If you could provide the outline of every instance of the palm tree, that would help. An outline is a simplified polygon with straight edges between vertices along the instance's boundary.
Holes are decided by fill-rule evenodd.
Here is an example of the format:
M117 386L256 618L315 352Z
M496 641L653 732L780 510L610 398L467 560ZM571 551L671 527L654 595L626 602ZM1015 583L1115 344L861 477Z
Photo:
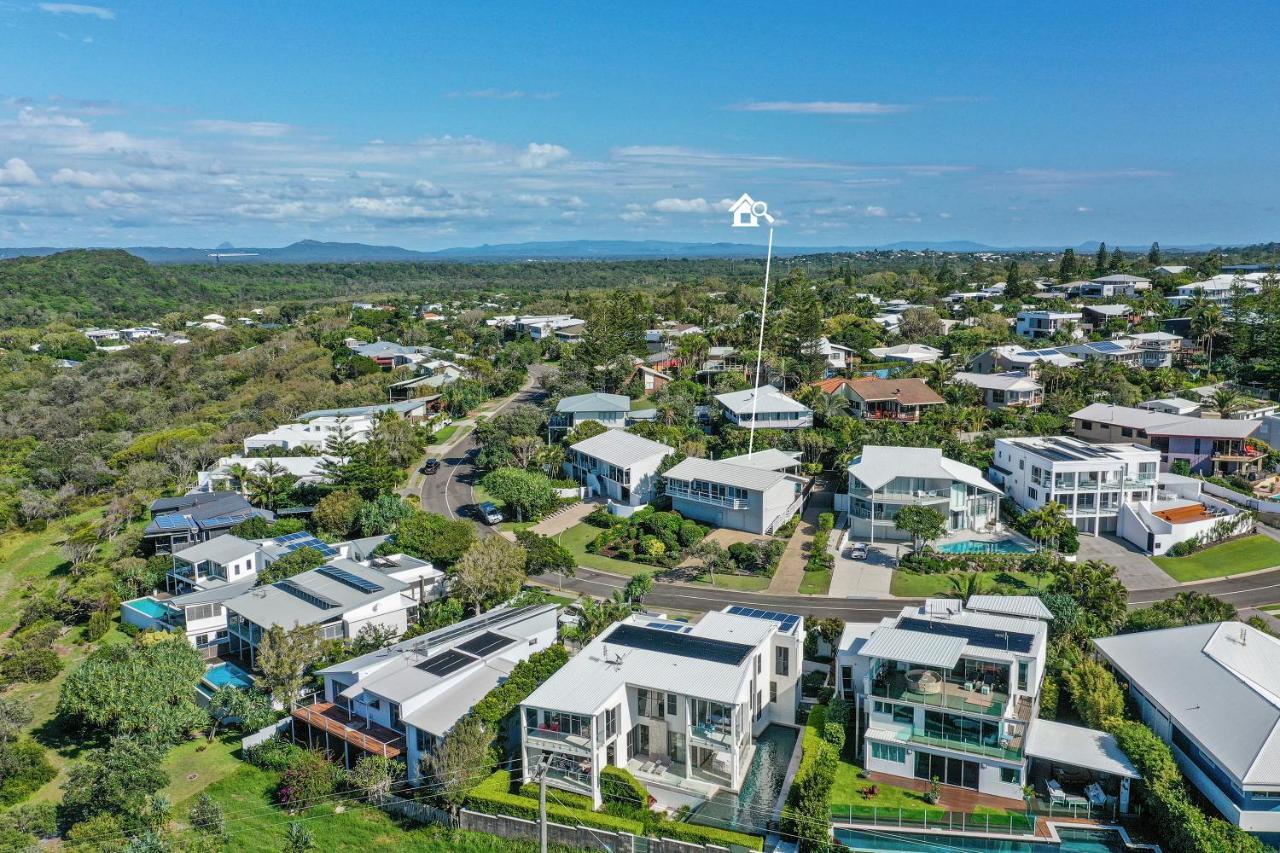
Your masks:
M1215 389L1211 397L1210 408L1218 413L1221 418L1228 418L1230 413L1240 408L1244 402L1241 395L1233 389L1224 385Z
M973 596L983 594L986 587L985 579L979 571L972 571L959 574L949 574L947 578L956 597L967 602Z
M268 459L264 464L257 467L244 482L244 487L250 501L274 512L281 499L285 497L292 488L294 480L282 464L273 459Z
M941 359L920 365L920 371L926 382L936 391L941 393L945 386L953 377L956 372L955 367L949 362Z
M1225 329L1225 321L1220 307L1214 303L1207 303L1203 309L1191 315L1191 332L1204 343L1206 351L1208 371L1212 373L1213 341L1215 337L1222 334Z
M1026 513L1024 518L1029 526L1028 531L1032 537L1042 547L1047 543L1051 544L1052 549L1056 552L1057 544L1070 522L1066 516L1065 507L1056 501L1052 501Z

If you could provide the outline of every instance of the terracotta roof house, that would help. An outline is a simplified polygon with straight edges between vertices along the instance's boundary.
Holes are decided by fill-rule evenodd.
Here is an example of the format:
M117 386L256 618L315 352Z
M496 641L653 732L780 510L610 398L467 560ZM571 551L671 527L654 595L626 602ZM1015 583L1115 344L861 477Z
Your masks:
M907 378L878 379L872 376L854 379L832 379L817 383L817 387L829 396L838 395L850 400L851 415L866 420L893 420L913 422L918 421L921 415L931 407L943 405L945 401L921 379Z

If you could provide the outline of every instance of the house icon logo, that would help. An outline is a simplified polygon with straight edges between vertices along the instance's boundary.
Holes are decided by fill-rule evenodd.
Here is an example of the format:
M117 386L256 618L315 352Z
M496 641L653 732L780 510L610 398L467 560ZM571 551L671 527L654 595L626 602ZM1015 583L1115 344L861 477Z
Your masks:
M775 220L767 211L767 204L762 201L755 201L745 192L729 209L733 216L732 227L758 227L760 218L765 219L771 225Z

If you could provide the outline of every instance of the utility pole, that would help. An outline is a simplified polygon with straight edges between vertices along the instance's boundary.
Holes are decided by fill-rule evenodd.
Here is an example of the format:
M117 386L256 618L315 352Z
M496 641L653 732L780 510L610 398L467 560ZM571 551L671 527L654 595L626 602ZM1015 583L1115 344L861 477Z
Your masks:
M546 805L547 777L550 760L549 756L543 755L535 772L535 778L539 785L539 845L540 853L548 853L548 822Z

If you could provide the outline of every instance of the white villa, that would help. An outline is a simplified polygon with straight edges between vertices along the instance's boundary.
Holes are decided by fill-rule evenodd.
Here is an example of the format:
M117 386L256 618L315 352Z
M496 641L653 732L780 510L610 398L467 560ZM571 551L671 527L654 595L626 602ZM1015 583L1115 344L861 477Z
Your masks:
M887 347L878 347L870 348L869 353L876 358L885 361L900 361L914 364L934 362L943 357L943 351L925 344L909 343Z
M1080 312L1067 312L1047 310L1023 310L1018 313L1016 318L1015 333L1021 336L1035 339L1052 337L1061 331L1072 329L1072 337L1081 337L1082 333L1076 328L1081 322L1084 315Z
M804 477L740 462L689 457L678 463L662 475L666 494L672 500L672 508L683 516L716 526L769 535L789 521L800 509L807 496L809 481Z
M664 459L675 451L670 446L621 430L609 430L570 446L569 458L562 464L565 474L587 487L589 494L606 497L611 507L617 504L627 508L638 508L650 502L655 495L659 481L658 470Z
M998 520L1000 490L985 479L978 468L943 457L941 449L877 446L864 446L862 452L848 467L848 495L837 497L836 509L848 511L849 537L870 541L909 540L910 536L896 527L895 518L902 507L912 505L932 506L944 515L948 531L981 530Z
M596 806L601 805L600 774L605 766L626 767L657 794L687 802L705 800L720 791L740 792L754 751L754 740L771 724L795 725L803 663L804 623L800 617L734 605L705 615L693 625L640 615L631 616L594 640L521 703L523 774L527 781L545 759L549 785L591 797Z
M588 421L595 421L610 429L625 428L631 408L631 400L625 395L593 392L587 394L564 397L558 402L549 424L549 431L569 431Z
M813 426L813 411L803 404L784 394L772 385L764 385L757 388L717 395L715 399L727 422L747 429L754 423L757 428L788 429L799 429Z
M243 442L244 454L250 454L257 450L276 447L291 451L305 448L317 455L324 450L329 439L345 434L351 441L362 443L368 440L375 425L375 419L370 416L356 417L334 416L323 416L314 418L306 422L285 424L266 432L247 437Z
M1093 534L1117 532L1122 504L1155 500L1160 452L1152 448L1128 443L1092 444L1073 437L996 438L994 459L990 474L992 480L1002 485L1006 495L1024 510L1033 510L1053 501L1063 505L1067 516L1079 531Z
M953 381L977 387L982 393L984 407L992 411L1011 407L1036 408L1043 404L1044 397L1043 386L1026 371L1007 371L1009 372L987 374L967 372L958 372L952 377Z

